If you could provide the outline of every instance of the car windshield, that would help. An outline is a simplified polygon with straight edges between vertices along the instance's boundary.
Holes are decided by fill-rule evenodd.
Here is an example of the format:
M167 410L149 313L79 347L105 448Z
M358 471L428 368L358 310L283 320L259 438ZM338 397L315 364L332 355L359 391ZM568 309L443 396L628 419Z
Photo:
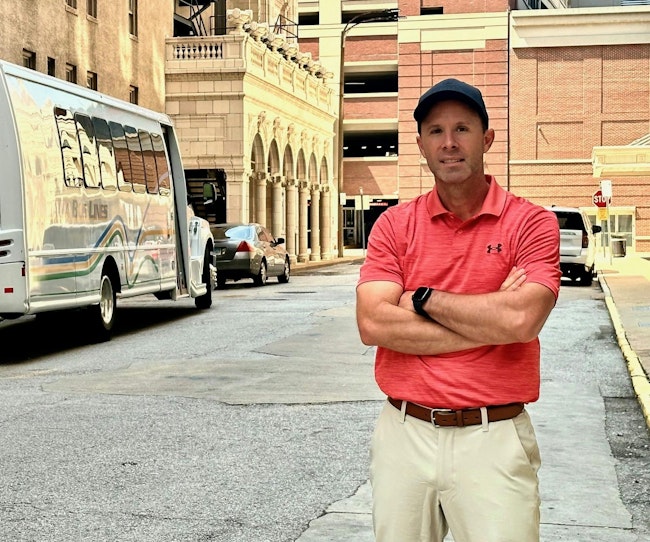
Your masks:
M223 227L213 228L212 233L216 239L222 238L241 239L249 241L254 240L254 228L246 225L238 225L240 226L228 227Z
M556 212L559 224L560 229L573 230L583 230L584 226L580 215L576 213L572 213Z

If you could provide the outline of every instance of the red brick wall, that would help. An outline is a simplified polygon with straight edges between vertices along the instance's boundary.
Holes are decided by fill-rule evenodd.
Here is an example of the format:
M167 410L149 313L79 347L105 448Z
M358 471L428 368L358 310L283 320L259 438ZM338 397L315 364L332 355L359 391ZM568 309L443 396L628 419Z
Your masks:
M511 9L515 9L516 4L516 0L399 0L399 11L401 16L415 16L420 15L420 6L425 8L436 7L443 7L443 14L474 13L505 12Z
M301 39L299 43L299 48L300 52L305 53L310 52L312 55L312 59L315 60L319 59L319 38L309 38L307 39Z
M420 51L419 44L400 44L399 69L399 150L400 200L408 200L430 189L433 183L432 176L425 164L421 163L416 141L417 127L412 115L420 95L437 82L448 77L455 77L479 87L482 91L490 119L490 125L496 132L495 142L485 158L487 172L493 174L503 186L507 186L508 87L507 44L505 40L488 41L484 50L461 51Z
M421 0L423 7L440 7L443 3L443 14L474 13L505 12L516 3L516 1L504 0L447 0L443 2L439 0ZM400 14L402 12L400 3Z
M392 97L366 97L350 98L348 94L344 103L344 120L367 119L393 119L397 117L398 113L398 106L397 99Z
M347 36L345 44L345 62L364 61L396 60L398 50L397 45L397 36Z
M398 190L397 159L382 159L374 160L370 158L359 159L347 158L344 160L345 178L345 190L348 195L355 195L359 194L359 188L363 188L364 194L371 195L389 195L393 194Z
M600 179L594 178L591 160L593 147L625 145L650 132L650 45L645 45L513 49L511 57L510 100L510 187L513 192L542 204L588 207L592 205L592 195L598 188ZM650 236L650 176L608 176L613 185L613 206L636 206L636 236ZM637 241L636 251L650 251L650 241Z

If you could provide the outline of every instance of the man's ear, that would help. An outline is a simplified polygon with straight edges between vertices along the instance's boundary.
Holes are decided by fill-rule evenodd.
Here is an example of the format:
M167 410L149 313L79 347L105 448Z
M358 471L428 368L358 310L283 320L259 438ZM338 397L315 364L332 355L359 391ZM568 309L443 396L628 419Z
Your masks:
M494 142L495 134L494 129L490 128L488 128L484 133L484 153L488 151L491 147L492 143Z
M423 158L426 158L423 151L421 137L419 133L416 137L416 141L421 155Z

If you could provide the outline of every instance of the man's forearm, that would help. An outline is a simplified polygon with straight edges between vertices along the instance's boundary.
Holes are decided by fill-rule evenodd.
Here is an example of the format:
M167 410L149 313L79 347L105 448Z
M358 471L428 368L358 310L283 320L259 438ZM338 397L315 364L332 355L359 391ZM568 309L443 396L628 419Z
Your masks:
M389 303L382 303L369 312L364 311L363 307L357 306L357 318L361 339L364 344L379 346L403 353L417 355L430 355L445 354L482 346L479 342L468 338L431 320L425 318L413 312Z
M473 295L457 294L435 291L423 307L431 317L445 327L471 340L486 344L506 344L531 341L537 336L554 304L554 296L546 287L532 283L523 286L516 291L503 291Z

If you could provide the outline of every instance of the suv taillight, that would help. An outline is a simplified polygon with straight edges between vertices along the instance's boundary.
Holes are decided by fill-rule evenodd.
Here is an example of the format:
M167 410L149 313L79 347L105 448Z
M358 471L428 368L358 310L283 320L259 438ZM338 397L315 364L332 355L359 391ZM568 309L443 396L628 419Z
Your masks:
M582 237L582 248L588 248L589 244L589 238L587 232L584 232L583 230Z

